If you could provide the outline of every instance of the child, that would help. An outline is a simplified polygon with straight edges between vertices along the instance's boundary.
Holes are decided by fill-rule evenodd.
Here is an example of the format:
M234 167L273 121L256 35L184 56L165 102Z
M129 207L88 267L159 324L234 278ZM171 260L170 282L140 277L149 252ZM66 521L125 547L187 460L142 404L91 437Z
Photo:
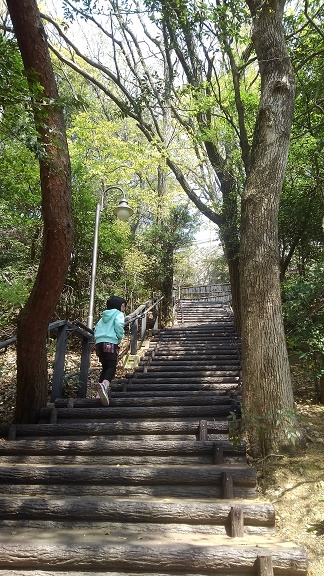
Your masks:
M115 375L117 364L118 352L119 348L118 345L124 336L124 314L126 306L126 300L117 296L111 296L107 301L106 308L103 312L102 317L96 325L94 331L96 353L102 366L102 370L99 378L98 393L101 401L103 405L109 405L108 389L111 381Z

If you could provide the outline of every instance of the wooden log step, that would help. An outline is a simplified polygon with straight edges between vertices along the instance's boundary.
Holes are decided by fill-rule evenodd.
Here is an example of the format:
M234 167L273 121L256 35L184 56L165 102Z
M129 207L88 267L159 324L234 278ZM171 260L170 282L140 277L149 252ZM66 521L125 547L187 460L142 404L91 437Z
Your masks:
M215 342L205 341L207 342L192 342L184 341L183 343L179 342L169 342L163 341L159 343L158 347L159 351L176 350L181 350L186 351L191 350L202 351L208 348L215 350L225 350L230 351L237 350L237 344L232 342L230 338L229 341L222 339L219 343Z
M170 391L169 389L157 390L135 390L119 391L119 386L114 384L113 384L111 389L112 398L116 399L119 398L150 398L154 396L161 398L170 396L170 394L177 400L182 397L188 397L188 393L193 399L203 397L206 392L202 390L174 390ZM80 408L84 407L99 406L98 398L57 398L54 404L56 408L69 407L76 407ZM219 400L219 403L226 404L237 401L225 391L218 392L213 390L213 397L217 396Z
M194 325L175 325L171 328L166 328L160 329L158 333L154 334L153 338L162 338L166 335L167 337L170 333L173 334L179 334L190 335L195 334L204 336L207 333L214 333L218 331L225 331L228 329L233 329L234 325L233 320L231 321L218 319L213 322L208 322L208 324Z
M168 360L164 362L156 362L154 357L154 360L144 360L140 361L138 366L135 367L134 372L152 371L156 372L173 372L174 375L178 372L206 371L206 363L203 361L197 364L194 360L190 362L184 362ZM225 375L235 372L236 374L241 372L241 363L239 359L235 361L225 361L222 363L216 362L208 364L208 371L213 372L219 372Z
M16 484L0 483L0 494L7 496L11 495L28 496L52 496L61 498L66 497L79 496L86 497L91 496L98 497L98 491L100 491L100 497L129 498L133 497L138 499L147 498L161 498L166 499L170 498L189 499L197 500L202 499L220 499L224 497L224 490L221 484L211 484L199 486L195 485L169 484L146 484L138 485L120 484L104 485L100 486L88 484L71 484L67 485L61 484ZM234 485L231 498L240 499L256 499L256 494L255 487L249 486Z
M191 337L196 334L204 336L206 333L213 334L229 330L234 330L234 326L233 321L229 320L218 320L214 324L210 323L206 326L195 326L187 327L175 326L169 329L161 329L158 335L161 338L167 337L174 334L182 334Z
M113 391L111 395L110 406L125 406L130 405L142 406L163 405L200 405L213 404L233 406L236 402L230 395L224 395L211 394L200 392L194 392L184 391L175 393L166 391L153 394L149 391L143 392L115 392ZM67 407L72 408L93 408L102 406L100 400L96 398L87 398L83 399L74 399L73 404L66 399L56 399L55 404L55 408L63 408Z
M200 350L196 348L190 348L186 349L182 347L176 348L169 346L166 348L158 348L154 353L156 358L163 355L163 358L179 359L184 358L196 358L202 360L209 358L240 358L236 347L230 348L226 348L218 349L214 346L210 349L203 348ZM150 350L146 351L150 353Z
M171 396L147 397L130 397L126 395L121 398L112 397L109 404L110 407L143 407L160 406L158 407L167 406L177 407L186 406L203 406L210 405L219 406L221 415L225 414L225 408L230 409L232 408L234 403L232 399L225 400L221 397L210 395L202 396L191 396L189 392L187 396L175 397Z
M234 326L233 321L229 319L223 320L225 321L219 320L213 324L206 325L202 326L182 327L181 326L177 327L175 326L169 329L161 329L158 336L162 338L171 334L183 334L189 337L195 334L203 334L210 333L212 334L218 331L222 331Z
M157 384L164 383L166 388L170 384L185 382L189 380L188 384L210 383L219 384L227 384L225 383L233 384L237 383L238 384L240 380L240 376L191 376L189 377L187 373L182 375L178 376L176 370L172 376L164 376L161 374L153 378L150 374L144 378L139 374L135 374L134 377L139 380L146 381L154 385ZM154 382L150 382L151 379Z
M136 465L143 464L150 465L154 464L163 465L206 465L234 463L246 463L245 447L244 443L234 447L232 443L227 441L221 442L199 441L195 442L175 441L130 441L121 443L115 440L105 441L94 439L88 441L32 440L7 441L0 451L2 464L13 465L20 463L53 465L63 463L69 465L100 465L104 464L111 465Z
M190 334L195 333L199 333L203 334L210 331L212 332L225 329L228 327L234 327L233 319L218 316L217 318L209 318L210 322L205 326L200 324L188 327L190 326L175 325L171 328L162 328L157 335L163 336L170 333L186 333Z
M125 386L127 391L132 391L136 392L141 391L164 392L169 391L173 393L175 391L213 391L213 393L222 393L226 394L230 392L235 392L238 386L238 382L232 383L221 383L201 382L193 383L186 381L182 381L178 383L168 383L168 385L158 383L143 381L139 379L132 379L132 373L130 376L130 380L124 379L120 382L112 382L112 391L122 391Z
M222 349L213 347L209 348L201 347L195 347L191 348L167 346L169 347L162 346L152 351L153 358L157 360L163 359L177 361L193 362L194 359L204 362L211 360L215 361L220 360L226 360L227 362L236 361L241 358L237 347L233 347L233 349L227 347ZM150 357L151 352L150 348L146 352L146 357Z
M195 378L222 377L220 378L229 377L235 377L239 376L240 372L238 369L234 370L225 370L199 369L198 371L194 365L185 370L182 371L177 368L171 371L170 371L169 367L161 368L157 370L154 365L148 366L147 374L141 371L135 371L144 379L149 378L151 379L156 377L159 378L163 377L164 378L188 378L190 374L190 379Z
M133 407L129 406L115 407L113 405L105 406L101 405L93 408L58 408L56 412L57 419L61 421L66 420L95 420L98 422L106 420L137 419L145 418L150 419L164 419L168 420L177 419L198 418L202 419L219 418L226 418L233 405L216 405L203 405L199 406L195 405L183 406L139 406ZM41 418L50 417L46 408L41 410Z
M242 464L238 465L201 466L197 467L187 466L176 466L170 467L158 466L123 466L119 467L113 466L49 466L31 467L21 464L13 467L0 466L0 476L3 484L57 484L98 485L105 484L110 486L115 485L129 486L158 485L168 485L170 490L170 497L172 497L172 486L177 485L187 486L193 485L199 490L203 485L220 486L223 481L223 474L231 474L233 485L254 488L256 481L256 473L254 469L247 465Z
M235 338L234 332L229 332L225 333L221 333L196 337L191 336L175 336L169 335L158 340L158 346L171 346L175 345L180 346L194 347L199 346L211 346L219 344L223 345L236 343Z
M118 573L114 570L113 572L105 570L104 572L100 571L90 572L88 571L86 572L78 570L75 574L78 576L152 576L152 572L147 573L142 571L140 572L127 571L127 573L123 571L118 570ZM71 571L41 570L33 570L33 576L71 576ZM31 576L30 570L25 570L19 569L18 571L14 570L10 570L10 576ZM183 573L173 571L168 573L159 571L155 571L153 576L183 576ZM9 576L8 570L3 571L0 567L0 576ZM195 572L195 576L206 576L206 571L204 574ZM253 575L247 572L243 576L256 576L254 571ZM221 576L227 576L225 573ZM268 576L267 574L264 576Z
M38 537L26 539L26 534L12 536L4 539L0 544L1 569L8 570L35 570L71 571L81 570L95 575L99 570L107 576L123 572L129 575L133 573L156 575L163 573L168 575L193 574L228 576L255 576L260 557L266 556L271 558L274 574L292 576L305 576L307 569L307 558L304 550L298 547L288 546L275 540L269 545L265 538L248 537L236 545L229 538L213 536L202 541L200 535L184 536L188 542L177 542L174 534L161 534L143 537L136 533L125 542L118 539L118 534L102 536L99 531L82 534L75 531L70 533L49 531L45 537L41 530Z
M174 373L166 374L160 373L156 375L152 374L144 375L135 373L134 378L145 380L153 380L153 384L157 383L175 383L183 381L185 379L190 381L187 383L213 382L219 384L224 383L233 382L238 382L240 377L236 375L230 376L212 375L208 376L202 375L201 376L194 374L189 376L188 373L179 373L179 376L177 371L172 372Z
M189 353L185 355L173 353L163 354L155 353L154 357L146 356L141 358L139 365L146 365L150 364L158 366L172 366L172 369L176 370L182 366L201 367L209 367L212 369L218 365L222 371L227 365L231 369L235 370L240 369L241 363L240 357L236 354L233 356L230 355L226 356L219 356L208 354L210 355L192 355Z
M108 498L85 498L77 497L62 499L47 499L36 497L18 497L0 497L0 521L13 519L62 520L73 522L78 520L89 521L92 529L94 522L127 523L139 523L148 525L167 523L165 530L174 531L173 524L182 525L199 526L198 532L216 533L207 527L223 526L229 536L232 536L231 519L233 508L241 510L244 520L244 530L248 527L257 527L275 528L275 512L272 504L255 501L246 501L242 502L221 500L212 502L200 501L195 502L170 498L167 502L159 500L128 500ZM164 531L160 525L158 531Z
M170 342L158 342L148 348L148 351L155 350L157 353L161 349L171 350L174 349L178 350L180 352L187 353L191 350L195 351L196 350L203 352L207 352L214 349L216 353L221 353L223 350L228 353L237 353L238 349L238 344L233 340L224 343L221 339L220 341L211 343L213 344L211 346L209 342L207 344L203 343L199 345L199 343L191 344L186 344L185 340L182 344L175 345L177 344Z
M187 396L184 395L180 397L163 396L141 397L136 395L132 397L125 394L122 398L112 396L109 405L110 408L119 407L168 407L172 407L172 412L174 415L174 408L179 408L187 406L203 407L207 405L218 407L215 411L215 416L222 416L226 415L226 408L229 410L237 409L237 404L231 399L224 401L219 397L215 396L206 395L206 397L200 396L190 396L188 392ZM91 405L92 408L102 407L99 399L94 399L96 403ZM162 415L160 410L158 413L159 417ZM60 413L57 414L60 418Z
M201 314L191 314L186 317L183 315L181 325L178 326L183 330L190 330L198 327L196 326L202 325L207 329L205 330L211 329L215 330L215 325L217 328L218 321L223 324L223 328L229 327L233 327L233 319L232 321L220 318L219 321L216 316L206 317L205 312Z
M141 455L154 454L165 455L181 455L185 457L191 454L199 456L205 454L212 457L213 453L215 447L221 447L225 458L226 457L245 454L245 443L234 444L229 441L214 442L206 441L180 441L176 439L172 441L159 441L145 438L144 442L136 440L130 441L126 443L117 441L94 437L86 440L77 440L73 441L48 437L43 439L27 438L29 439L18 439L14 441L0 441L0 455L4 457L12 455L61 455L65 456L69 454L75 455L109 455L113 454L128 455L132 454Z
M194 330L194 326L189 326L178 329L174 328L169 330L165 332L161 332L154 337L155 341L176 338L186 338L190 339L199 340L200 338L204 339L207 337L216 338L222 335L230 335L236 338L239 337L233 326L233 323L227 322L222 324L217 328L217 324L210 324L206 326L204 330Z
M220 332L225 331L229 329L234 329L234 325L233 320L227 319L223 319L219 318L214 322L209 322L208 325L189 326L185 327L179 326L174 326L170 328L161 329L156 336L161 338L174 334L187 334L189 338L194 334L202 334Z
M108 422L83 422L81 427L79 423L69 422L54 424L35 424L15 425L17 436L84 436L96 436L100 435L107 436L130 436L135 435L139 437L149 435L171 435L182 436L189 435L196 439L199 432L199 420L194 420L186 422L182 421L132 421L126 419ZM228 434L228 421L222 420L213 420L207 422L208 434Z
M108 532L117 531L124 534L124 539L127 539L127 531L145 533L151 532L160 533L167 533L171 531L179 535L192 534L193 530L197 535L200 534L202 538L206 536L219 535L233 537L230 532L232 527L230 523L223 525L219 524L205 525L203 523L194 525L185 523L179 524L175 523L168 525L161 523L147 522L136 522L127 521L127 523L107 520L102 520L94 515L92 521L79 519L70 521L65 519L38 519L32 518L0 519L0 530L10 528L14 530L22 528L27 531L31 529L56 530L100 530ZM260 526L246 525L244 528L244 536L252 535L273 537L275 533L275 528L266 526ZM49 500L48 494L45 501Z
M178 336L162 338L154 341L151 341L149 347L171 346L176 345L179 347L184 346L194 348L198 345L222 347L225 348L228 346L231 348L235 345L237 346L240 342L234 333L227 333L229 334L209 335L196 337Z
M125 398L150 398L153 396L160 398L168 398L171 394L177 403L178 398L190 396L193 399L203 397L207 393L202 390L190 390L192 391L184 390L153 390L128 390L124 392L120 391L116 391L118 385L112 385L112 399ZM54 404L56 408L69 407L78 407L78 408L99 406L100 402L97 398L76 398L72 399L62 398L57 398ZM218 392L213 390L213 397L218 397L218 404L228 404L238 401L225 391Z
M210 349L205 348L200 350L194 349L189 349L187 350L183 348L176 349L172 347L168 347L163 350L158 348L155 352L155 357L162 356L167 359L172 358L178 359L187 358L197 357L199 359L208 359L212 358L216 359L238 358L238 352L236 347L230 348L223 348L214 346ZM149 349L146 354L150 353Z
M219 405L215 404L211 405L167 406L160 405L154 406L137 406L133 407L129 406L115 407L112 405L95 408L57 408L57 417L60 421L73 419L74 421L87 419L99 421L109 419L160 418L165 418L169 419L176 418L212 418L227 417L231 409L231 405ZM43 417L44 409L41 412L41 418Z
M170 396L145 398L137 397L129 397L125 396L122 398L118 398L112 397L109 404L110 407L152 407L157 406L162 407L178 407L191 406L202 407L207 405L216 407L215 416L219 415L222 416L226 414L226 409L229 410L233 409L234 403L232 399L225 403L220 397L207 395L205 397L197 396L192 397L188 394L187 396L177 397ZM158 415L162 415L160 411ZM100 400L97 404L99 405Z
M64 463L62 455L51 455L45 456L41 455L25 456L2 456L2 464L11 465L15 465L21 463L27 463L27 457L29 465L62 465L63 463L67 465L78 465L83 466L92 464L98 466L106 465L113 466L118 466L159 465L165 466L184 465L213 465L214 454L197 454L177 455L171 455L166 453L160 454L143 454L137 455L133 453L125 455L120 454L96 455L70 455L64 456ZM246 458L244 454L233 456L223 456L221 461L225 464L246 464Z

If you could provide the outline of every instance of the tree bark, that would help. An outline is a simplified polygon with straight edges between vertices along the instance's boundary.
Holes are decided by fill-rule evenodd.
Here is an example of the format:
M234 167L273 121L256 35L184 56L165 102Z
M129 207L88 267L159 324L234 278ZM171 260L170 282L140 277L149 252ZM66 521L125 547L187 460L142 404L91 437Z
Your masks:
M73 233L71 203L71 184L70 165L63 113L57 101L58 94L44 30L37 5L36 0L6 0L30 87L34 98L36 82L42 87L38 92L41 97L36 98L34 113L35 122L42 150L39 161L42 196L42 214L44 223L42 252L37 277L29 298L18 319L17 336L17 395L15 417L15 422L22 423L36 422L41 408L46 405L48 381L47 370L46 341L47 329L64 284L72 249Z
M287 159L294 106L295 90L294 76L285 43L282 25L284 2L247 0L253 20L253 40L258 59L261 77L261 94L252 150L250 171L247 179L242 202L241 279L242 343L244 420L253 451L257 454L266 454L284 444L288 444L298 437L288 357L282 317L281 298L279 274L278 233L278 210Z

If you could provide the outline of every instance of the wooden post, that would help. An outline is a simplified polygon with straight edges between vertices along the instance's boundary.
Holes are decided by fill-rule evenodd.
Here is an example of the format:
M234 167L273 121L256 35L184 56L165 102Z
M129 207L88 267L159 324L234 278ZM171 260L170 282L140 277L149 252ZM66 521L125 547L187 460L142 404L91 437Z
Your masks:
M244 521L243 510L241 507L237 506L232 506L234 507L231 507L230 517L231 527L231 537L243 537L244 535Z
M141 324L141 341L143 342L145 340L146 336L146 330L147 318L147 314L146 314L142 317Z
M55 357L53 371L53 377L51 397L51 402L54 402L56 398L61 397L63 384L64 372L65 355L66 351L67 329L67 323L58 328L58 334Z
M8 432L8 440L16 440L16 438L17 428L15 424L10 424Z
M202 441L206 441L207 439L208 432L207 425L207 421L205 420L201 420L199 423L199 440Z
M158 304L156 304L153 309L154 322L153 331L153 332L158 330Z
M87 337L83 336L82 341L81 362L80 369L79 382L78 397L82 398L86 398L87 394L87 383L90 364L91 344L91 340Z
M222 497L225 499L230 499L234 497L233 479L232 475L228 472L223 472L222 475L222 484L223 492Z
M132 322L131 331L131 353L132 355L136 355L137 351L137 344L138 324L138 319L136 319Z
M51 410L50 419L50 423L53 424L57 424L57 412L56 408L54 408Z
M273 568L272 557L268 555L262 555L264 556L259 555L257 558L257 576L274 576L274 572Z
M223 445L215 442L213 445L213 463L217 465L218 464L223 464L224 460Z

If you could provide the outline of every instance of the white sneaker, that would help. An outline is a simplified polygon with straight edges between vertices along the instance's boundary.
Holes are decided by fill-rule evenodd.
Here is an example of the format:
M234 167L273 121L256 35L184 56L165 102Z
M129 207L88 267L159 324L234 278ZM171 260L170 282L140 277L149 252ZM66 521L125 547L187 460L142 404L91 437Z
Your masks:
M98 391L101 402L103 405L108 406L109 404L109 400L108 391L105 384L106 381L101 382L103 383L99 383L98 387Z

